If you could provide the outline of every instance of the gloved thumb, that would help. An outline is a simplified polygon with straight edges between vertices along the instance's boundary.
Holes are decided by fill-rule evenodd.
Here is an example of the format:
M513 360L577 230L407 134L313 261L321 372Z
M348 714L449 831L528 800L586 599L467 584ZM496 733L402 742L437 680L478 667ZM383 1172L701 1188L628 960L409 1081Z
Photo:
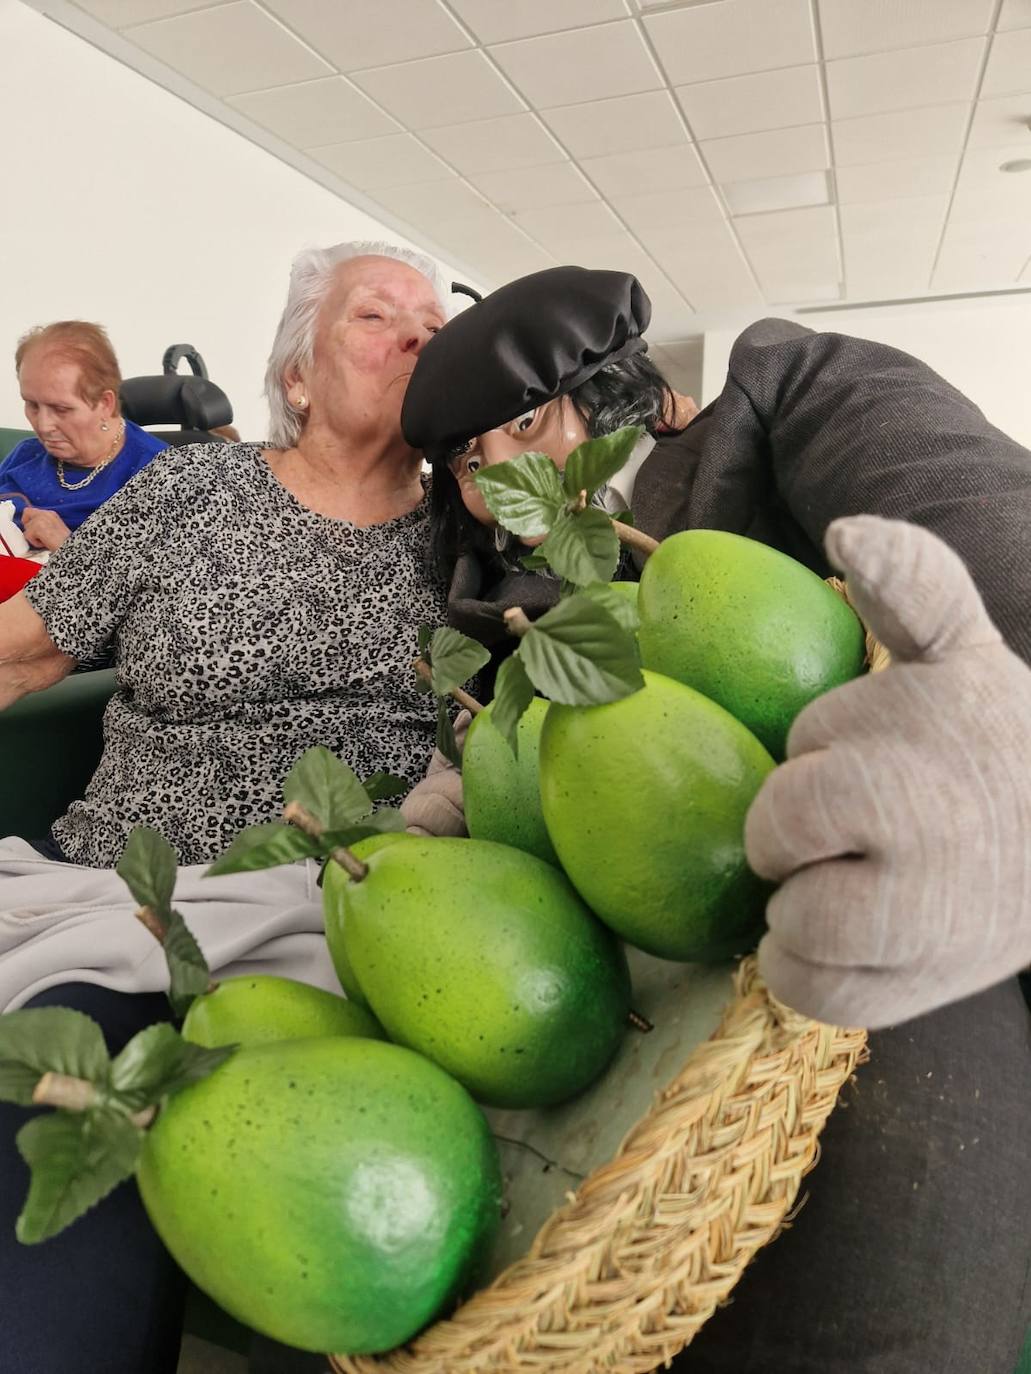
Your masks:
M824 539L828 561L846 577L850 600L863 621L896 661L935 661L954 651L979 644L1000 642L1001 636L990 619L972 579L959 556L937 536L914 524L870 515L840 518L829 525Z

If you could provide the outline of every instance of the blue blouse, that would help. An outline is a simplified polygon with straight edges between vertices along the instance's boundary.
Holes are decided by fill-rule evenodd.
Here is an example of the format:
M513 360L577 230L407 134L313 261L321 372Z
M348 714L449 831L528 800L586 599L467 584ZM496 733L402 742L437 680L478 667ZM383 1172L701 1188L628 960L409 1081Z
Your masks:
M58 481L56 461L35 437L22 440L0 464L0 499L14 498L18 517L26 505L56 512L70 530L75 530L101 505L119 490L168 445L164 441L126 420L124 444L117 457L86 486L77 491L65 490ZM65 461L65 477L68 482L76 484L88 476L88 470L72 466Z

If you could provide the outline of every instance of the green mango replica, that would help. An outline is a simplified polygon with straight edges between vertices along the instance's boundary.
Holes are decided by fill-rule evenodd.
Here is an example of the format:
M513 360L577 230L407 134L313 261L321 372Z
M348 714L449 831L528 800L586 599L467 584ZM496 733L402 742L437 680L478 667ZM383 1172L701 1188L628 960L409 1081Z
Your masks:
M384 1032L367 1009L332 993L297 981L272 975L253 975L230 978L218 983L214 989L195 998L184 1019L182 1033L184 1039L209 1048L229 1044L253 1045L283 1040L338 1035L353 1035L383 1039Z
M324 867L322 876L323 910L328 946L336 974L349 1001L367 1009L367 1001L347 955L343 934L343 925L345 918L345 896L349 879L342 868L330 861ZM351 846L351 853L360 861L397 841L409 840L415 838L404 832L389 832L381 835L368 836Z
M557 866L558 860L547 832L540 806L538 772L539 738L548 706L547 701L535 696L521 717L517 729L518 750L515 755L502 733L492 724L492 702L475 716L469 728L462 756L463 799L467 827L471 838L496 841L522 850Z
M865 660L865 635L860 621L842 598L817 575L791 558L759 542L721 531L694 529L665 538L644 564L638 596L642 666L680 681L716 701L752 731L776 759L784 758L788 731L797 714L813 699L863 672Z
M309 1351L357 1354L384 1351L410 1339L465 1288L481 1263L497 1227L502 1189L496 1146L482 1114L462 1087L426 1059L396 1045L339 1036L325 1039L288 1041L240 1050L208 1077L171 1095L146 1135L137 1168L138 1183L150 1219L176 1261L194 1282L236 1319L285 1344Z
M367 857L365 877L347 882L343 895L342 935L348 959L372 1010L392 1040L420 1051L456 1077L479 1101L503 1107L541 1106L559 1102L581 1091L606 1068L624 1037L629 1009L630 983L625 956L617 940L591 914L559 870L519 850L482 840L412 837L406 844L389 846ZM328 930L331 945L339 935Z
M718 961L749 950L761 932L767 888L749 869L744 856L744 818L751 801L775 763L759 741L721 706L675 680L645 671L645 687L617 702L591 707L550 706L541 736L540 779L543 814L564 870L589 907L622 938L657 957L696 962Z

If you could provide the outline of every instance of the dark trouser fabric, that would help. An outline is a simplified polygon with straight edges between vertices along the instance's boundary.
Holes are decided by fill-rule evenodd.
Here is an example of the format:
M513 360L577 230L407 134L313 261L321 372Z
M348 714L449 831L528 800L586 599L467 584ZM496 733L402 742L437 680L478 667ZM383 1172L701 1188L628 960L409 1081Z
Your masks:
M23 1246L15 1239L15 1223L28 1189L28 1171L14 1144L16 1133L30 1116L26 1109L0 1103L0 1371L4 1374L174 1374L178 1362L185 1281L149 1223L133 1179L126 1182L60 1235L36 1246ZM66 1006L85 1012L101 1025L111 1053L116 1053L132 1036L149 1024L170 1018L164 995L126 995L83 983L51 989L33 999L29 1006Z
M1015 980L904 1026L870 1036L871 1059L843 1095L822 1136L822 1160L803 1186L810 1196L792 1227L761 1252L739 1283L727 1308L717 1312L672 1366L681 1374L1014 1374L1031 1313L1031 1019Z

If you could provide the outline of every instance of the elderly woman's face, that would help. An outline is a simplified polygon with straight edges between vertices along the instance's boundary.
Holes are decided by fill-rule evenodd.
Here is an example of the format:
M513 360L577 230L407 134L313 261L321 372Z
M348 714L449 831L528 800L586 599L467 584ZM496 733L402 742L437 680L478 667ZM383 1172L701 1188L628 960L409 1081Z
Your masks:
M338 434L366 437L400 437L400 410L408 381L422 347L445 323L445 312L429 280L414 268L394 259L369 256L350 260L341 267L333 287L323 303L317 323L313 374L306 381L312 420Z
M463 503L471 515L482 524L495 524L474 481L476 472L486 466L508 461L527 451L543 452L549 456L560 471L564 469L569 454L588 437L584 422L573 404L565 397L559 397L519 416L504 425L489 431L470 441L464 450L450 459L448 466L458 483Z
M26 418L40 441L53 456L72 463L79 457L92 458L100 444L109 438L100 428L102 423L110 420L114 407L113 392L105 392L96 406L89 404L79 393L81 373L77 365L46 349L29 349L23 358L18 377Z

